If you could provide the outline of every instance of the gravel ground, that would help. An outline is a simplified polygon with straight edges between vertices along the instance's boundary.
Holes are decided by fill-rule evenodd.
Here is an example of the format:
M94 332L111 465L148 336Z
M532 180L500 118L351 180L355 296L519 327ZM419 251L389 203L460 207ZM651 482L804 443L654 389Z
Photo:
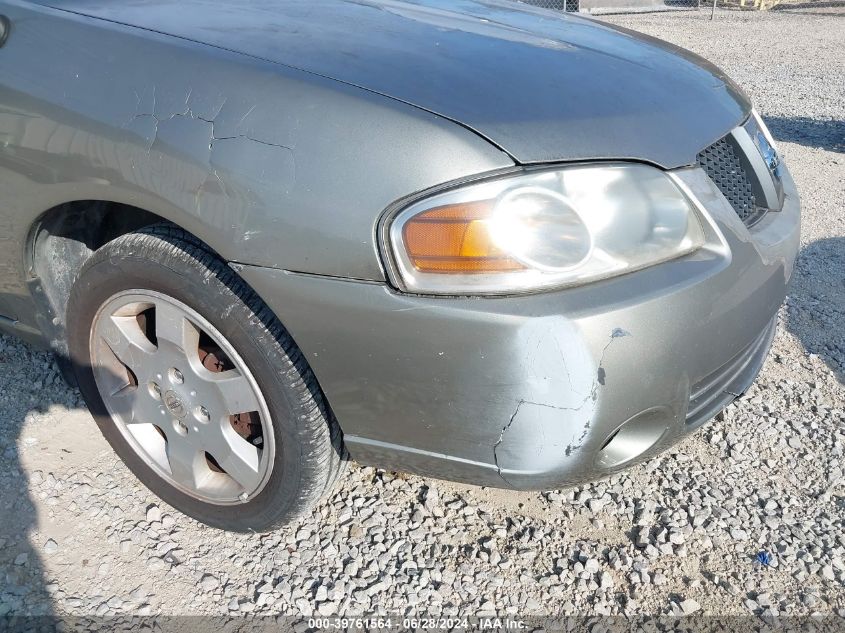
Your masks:
M571 489L538 493L518 493L462 486L353 466L337 492L310 517L269 535L232 535L204 527L165 506L140 485L104 443L76 392L65 387L50 356L0 336L0 614L337 614L372 613L483 614L665 614L690 613L774 615L845 612L845 388L845 122L845 86L841 56L845 46L845 9L782 10L765 14L719 12L712 23L705 14L618 16L609 20L673 41L717 62L747 90L771 124L804 198L804 240L795 280L771 354L755 387L718 419L668 453L613 478Z

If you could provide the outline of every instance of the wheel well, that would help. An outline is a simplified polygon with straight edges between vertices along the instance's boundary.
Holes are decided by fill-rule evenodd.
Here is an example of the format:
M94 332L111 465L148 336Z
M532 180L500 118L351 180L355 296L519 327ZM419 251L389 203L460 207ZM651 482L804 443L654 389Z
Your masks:
M72 288L83 265L100 247L121 236L155 224L169 224L184 231L196 240L196 245L219 257L215 250L181 227L149 211L119 203L87 200L62 204L46 212L33 224L27 242L26 261L29 274L27 284L37 307L35 318L40 329L56 356L60 370L69 384L76 385L76 378L69 359L67 340L66 311ZM328 400L323 393L323 400L328 411L327 415L334 419ZM248 287L236 272L235 277ZM315 377L316 389L322 394ZM307 360L302 356L305 366L309 368Z
M67 358L65 327L65 313L72 286L83 264L101 246L118 237L146 226L165 221L160 216L145 210L119 203L87 200L66 203L53 208L42 215L31 229L27 255L30 291L38 307L36 319L52 350L63 360Z

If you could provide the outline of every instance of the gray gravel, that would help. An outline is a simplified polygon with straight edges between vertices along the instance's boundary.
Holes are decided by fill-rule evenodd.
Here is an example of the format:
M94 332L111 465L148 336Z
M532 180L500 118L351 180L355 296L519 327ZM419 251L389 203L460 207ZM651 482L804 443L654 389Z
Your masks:
M772 125L804 197L804 245L794 284L771 355L756 386L715 421L671 451L628 472L597 483L559 491L517 493L469 487L354 466L336 494L302 522L268 535L233 535L206 528L170 509L141 487L101 439L77 393L64 386L50 356L6 337L0 337L0 614L55 613L82 615L139 614L534 614L758 614L845 613L845 343L845 152L844 9L764 13L719 12L711 24L703 14L618 16L609 20L666 38L714 60L743 85Z

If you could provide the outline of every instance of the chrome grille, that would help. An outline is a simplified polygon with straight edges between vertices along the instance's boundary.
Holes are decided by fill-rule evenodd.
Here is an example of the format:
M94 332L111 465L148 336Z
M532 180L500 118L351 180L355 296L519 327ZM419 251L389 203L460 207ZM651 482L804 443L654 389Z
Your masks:
M754 220L757 216L757 206L753 187L744 169L737 151L727 138L723 138L698 154L697 161L699 165L713 181L731 205L741 220L748 223Z

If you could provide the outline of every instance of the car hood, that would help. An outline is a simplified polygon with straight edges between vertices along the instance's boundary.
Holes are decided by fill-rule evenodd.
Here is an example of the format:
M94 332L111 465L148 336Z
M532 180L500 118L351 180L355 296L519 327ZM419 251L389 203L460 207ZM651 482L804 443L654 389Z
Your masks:
M520 163L605 159L634 159L670 168L694 163L697 153L741 122L750 110L747 98L720 70L695 55L661 41L586 18L538 9L511 1L441 0L400 1L388 0L126 0L40 0L45 5L192 40L308 71L394 98L455 121L491 141Z

